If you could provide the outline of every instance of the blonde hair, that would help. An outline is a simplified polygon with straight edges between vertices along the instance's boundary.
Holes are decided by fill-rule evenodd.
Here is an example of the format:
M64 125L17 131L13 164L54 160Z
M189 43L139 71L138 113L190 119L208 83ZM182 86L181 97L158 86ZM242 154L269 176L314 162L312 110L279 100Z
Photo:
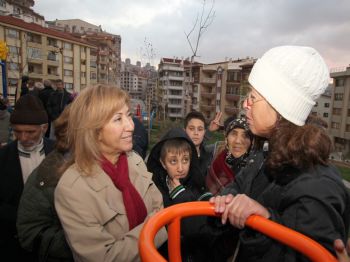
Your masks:
M101 156L98 139L99 133L103 127L113 116L117 112L125 105L130 105L130 98L126 92L117 87L100 84L84 89L77 97L72 104L70 111L68 125L68 139L72 149L72 158L69 162L70 164L75 163L78 169L87 175L91 174L92 167L99 161Z

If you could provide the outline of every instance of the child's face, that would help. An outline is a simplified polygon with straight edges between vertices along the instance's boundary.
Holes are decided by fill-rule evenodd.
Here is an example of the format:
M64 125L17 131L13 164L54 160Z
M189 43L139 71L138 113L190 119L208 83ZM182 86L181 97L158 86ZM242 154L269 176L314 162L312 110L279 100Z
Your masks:
M184 178L188 175L190 164L190 156L189 152L184 152L178 153L168 152L165 157L164 161L165 162L161 161L162 165L167 172L169 177L172 179L177 179Z
M204 122L199 119L193 118L188 123L185 129L185 131L197 148L198 147L199 147L203 141L205 133L205 126Z

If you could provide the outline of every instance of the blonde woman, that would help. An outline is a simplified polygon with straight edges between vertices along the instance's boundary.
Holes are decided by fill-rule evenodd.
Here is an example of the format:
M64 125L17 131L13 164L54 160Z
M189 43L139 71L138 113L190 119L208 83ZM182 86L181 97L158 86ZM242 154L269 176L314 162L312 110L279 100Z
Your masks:
M137 244L139 235L145 219L152 214L162 208L162 197L152 180L152 174L148 172L141 157L132 151L132 136L134 127L129 108L130 100L127 93L116 87L100 85L84 89L72 104L71 113L69 117L68 136L72 146L72 158L55 191L55 202L56 208L66 234L67 239L76 261L139 261L139 256ZM166 240L166 232L164 228L158 234L155 241L158 247Z

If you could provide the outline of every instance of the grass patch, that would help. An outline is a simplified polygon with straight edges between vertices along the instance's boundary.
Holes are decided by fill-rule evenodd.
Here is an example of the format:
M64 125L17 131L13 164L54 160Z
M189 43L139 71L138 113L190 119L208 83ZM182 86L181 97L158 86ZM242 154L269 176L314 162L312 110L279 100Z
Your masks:
M338 166L337 167L341 174L343 178L344 179L350 182L350 168L346 167Z

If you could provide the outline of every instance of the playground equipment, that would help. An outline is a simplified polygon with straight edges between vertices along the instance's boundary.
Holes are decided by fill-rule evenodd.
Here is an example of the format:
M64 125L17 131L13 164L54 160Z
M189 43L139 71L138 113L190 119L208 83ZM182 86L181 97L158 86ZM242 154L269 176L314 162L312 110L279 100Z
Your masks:
M168 225L168 240L169 262L181 262L180 241L180 220L184 217L204 215L211 216L218 216L214 210L214 206L206 202L188 202L169 207L162 210L148 220L142 229L139 241L139 249L142 262L165 262L166 260L158 253L154 243L154 237L162 226ZM302 253L312 261L337 262L336 258L317 242L306 236L286 227L257 215L251 215L246 222L246 226L258 231Z

